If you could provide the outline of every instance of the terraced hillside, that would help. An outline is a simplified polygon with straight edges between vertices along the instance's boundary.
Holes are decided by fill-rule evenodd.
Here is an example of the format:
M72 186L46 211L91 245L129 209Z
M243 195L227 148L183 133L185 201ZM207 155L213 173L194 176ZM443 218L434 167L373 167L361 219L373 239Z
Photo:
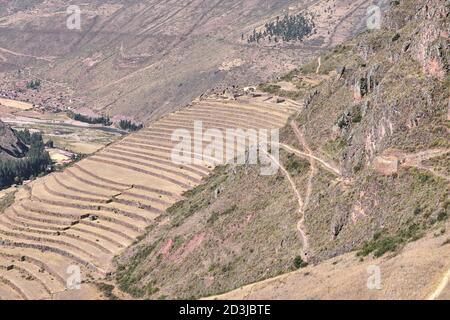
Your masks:
M148 225L166 209L182 198L183 192L199 184L213 169L213 162L200 165L175 165L171 159L171 152L177 142L171 140L171 133L178 128L193 131L195 121L202 121L204 130L211 128L222 130L229 128L253 129L264 128L281 128L286 122L287 118L299 108L299 104L289 101L278 103L277 99L263 94L257 98L246 96L233 100L207 98L195 101L192 105L182 111L170 114L146 128L115 143L61 172L54 173L31 183L17 192L15 201L0 217L0 298L5 299L39 299L88 297L96 297L97 293L90 283L103 279L112 269L112 259L143 233ZM66 284L72 273L72 266L80 266L83 283L82 290L69 291Z

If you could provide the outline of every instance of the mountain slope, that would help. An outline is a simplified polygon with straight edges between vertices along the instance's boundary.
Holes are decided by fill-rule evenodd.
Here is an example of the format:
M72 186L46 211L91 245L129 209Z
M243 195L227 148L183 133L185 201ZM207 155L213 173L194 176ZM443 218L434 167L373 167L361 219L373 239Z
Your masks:
M147 231L146 237L126 251L118 260L117 281L120 288L141 297L160 298L181 298L213 295L305 266L305 260L313 266L262 286L256 285L223 297L286 298L424 298L440 280L448 267L448 227L450 178L448 174L450 145L448 60L449 8L445 1L394 1L380 31L365 32L285 76L280 82L261 85L261 89L277 94L305 99L303 107L281 132L281 168L276 177L260 178L255 171L244 168L222 168L199 189L185 195L186 199L173 207ZM370 263L379 264L389 280L398 277L402 264L413 264L411 276L393 282L382 291L367 290L367 267ZM328 279L343 272L351 268L362 291L351 295L353 281L333 295L328 294L330 286L340 287L340 281L347 281L345 274L334 281ZM308 291L322 281L317 290Z
M218 87L259 82L279 75L305 61L319 50L340 42L360 30L366 14L367 1L333 0L276 1L256 0L209 1L201 0L167 1L143 0L127 1L107 0L86 2L76 1L53 0L26 3L16 2L9 4L0 21L0 71L5 71L8 82L2 86L4 90L16 90L14 83L38 78L42 79L42 91L58 88L65 97L63 107L87 107L109 115L122 115L133 116L138 120L155 118L189 103L205 91ZM315 14L316 33L301 43L247 43L246 37L259 28L285 14L293 15L305 10ZM81 30L67 30L66 25L66 10L69 5L79 5L81 9Z

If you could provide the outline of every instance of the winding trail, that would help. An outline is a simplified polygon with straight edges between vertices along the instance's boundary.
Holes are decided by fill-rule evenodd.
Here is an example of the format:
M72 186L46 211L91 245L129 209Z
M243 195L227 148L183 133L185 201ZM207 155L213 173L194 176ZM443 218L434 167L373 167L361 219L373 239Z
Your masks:
M312 192L313 186L313 180L314 178L317 173L316 160L312 156L312 152L307 143L303 135L297 126L297 125L294 120L291 123L291 127L295 127L298 132L297 135L299 141L310 156L310 162L311 168L307 186L307 190L305 199L304 204L304 211L305 211L309 203Z
M302 132L295 121L293 119L290 124L300 145L306 152L303 152L285 144L280 144L282 148L302 158L306 158L310 164L310 171L306 189L305 199L299 202L300 207L299 211L301 218L296 226L303 239L303 253L306 263L309 250L308 241L305 224L305 213L310 201L313 190L313 181L318 171L316 163L317 161L319 163L332 173L341 177L341 171L334 165L314 155L307 142ZM297 197L301 197L293 181L285 169L280 166L296 192Z
M438 284L436 288L431 294L427 296L426 300L434 300L438 298L442 293L449 283L450 279L450 267L449 267L441 280Z
M294 147L284 144L280 144L281 147L287 151L291 152L302 158L306 158L308 159L317 161L319 163L328 171L338 176L341 176L341 172L335 165L331 164L320 158L312 154L310 154L306 153L294 148Z
M437 172L434 169L422 164L422 162L430 159L444 155L450 152L450 149L432 149L428 150L422 151L416 153L410 154L399 158L403 166L408 167L413 167L424 170L429 171L430 173L447 181L450 181L450 176Z
M318 66L316 70L316 74L319 74L321 66L321 58L319 55L318 60Z
M307 237L306 233L305 218L305 213L310 200L313 188L313 180L317 172L316 162L314 158L309 157L310 166L311 166L307 185L306 192L305 200L300 210L301 214L301 218L297 225L297 229L300 233L304 235L306 245L304 245L303 249L305 256L307 256L309 249ZM301 130L299 129L295 120L292 120L290 124L291 128L293 129L298 141L302 147L306 150L308 155L312 156L312 153Z
M429 150L421 151L413 154L405 155L402 160L402 166L413 167L427 171L434 175L439 177L447 181L450 181L450 177L446 175L437 172L433 169L426 166L422 164L423 161L431 159L449 153L450 149L431 149ZM426 300L434 300L439 298L439 297L450 283L450 267L448 267L446 272L443 275L439 283L436 285L435 290L426 297Z
M300 157L308 159L311 166L306 190L306 194L304 200L294 181L284 166L265 150L261 149L280 169L286 177L297 199L299 206L299 211L300 219L297 224L297 230L299 233L302 240L302 249L301 256L304 262L308 262L309 258L309 243L305 225L305 212L308 206L312 194L313 186L313 180L317 173L317 167L316 162L320 163L328 170L334 174L341 176L339 169L323 160L313 155L311 150L296 122L293 119L290 124L300 144L307 152L302 152L294 148L284 144L280 144L284 149ZM294 271L251 284L245 287L249 291L244 295L244 300L249 298L255 289L260 285L274 281L278 281L282 283L284 279L296 272ZM214 296L207 299L212 299L217 298Z
M31 55L16 52L3 48L0 47L0 52L7 53L5 54L10 54L16 56L24 57L33 58L37 60L43 60L48 62L52 62L57 57L42 57Z
M341 177L341 172L335 165L331 164L320 158L314 156L302 132L295 121L293 119L290 124L300 144L306 152L303 152L285 144L280 144L281 147L287 151L293 153L302 158L306 158L310 164L310 171L306 188L306 194L304 200L294 181L287 170L286 170L282 164L266 152L267 156L277 165L286 177L291 185L291 186L298 201L299 207L299 213L300 219L297 224L297 230L299 233L302 240L302 251L301 256L304 261L308 263L309 243L305 225L305 213L310 201L313 190L313 181L318 171L316 163L318 162L324 166L330 172Z
M305 153L288 146L288 147L292 149L294 153L298 154L302 154L305 156L316 160L332 172L340 176L341 176L341 172L336 165L331 164L322 159L318 157L314 156L306 141L302 132L294 120L291 123L291 127L293 130L300 144L307 152L308 153Z
M301 218L297 225L297 229L300 234L302 241L302 249L301 256L304 262L308 262L308 251L309 247L307 235L304 226L304 213L305 203L295 183L289 173L281 163L275 159L272 155L265 151L266 150L260 149L265 152L268 157L279 167L288 180L293 190L298 202L299 206L299 214Z

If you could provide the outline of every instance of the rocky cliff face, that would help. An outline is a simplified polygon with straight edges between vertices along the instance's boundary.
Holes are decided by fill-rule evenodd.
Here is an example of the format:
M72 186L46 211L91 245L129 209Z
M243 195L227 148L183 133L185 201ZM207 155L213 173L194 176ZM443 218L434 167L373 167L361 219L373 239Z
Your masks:
M411 45L411 50L415 58L421 65L425 74L429 76L441 79L448 75L449 65L448 45L450 30L449 10L448 3L444 6L441 0L430 0L425 3L416 14L414 18L421 22L415 31L417 35ZM405 43L404 51L407 51L409 43Z
M26 153L27 149L26 145L17 137L11 128L0 120L0 160L10 159L23 157Z

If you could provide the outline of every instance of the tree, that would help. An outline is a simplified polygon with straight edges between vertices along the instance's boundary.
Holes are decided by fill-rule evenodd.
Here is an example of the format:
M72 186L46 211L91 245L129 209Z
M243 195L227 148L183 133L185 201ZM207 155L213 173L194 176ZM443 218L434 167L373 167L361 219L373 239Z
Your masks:
M132 131L136 131L141 129L144 126L141 124L135 124L128 120L121 120L119 123L119 127L124 130Z
M256 32L256 29L254 30L252 35L248 38L248 43L254 42L258 42L262 39L269 37L269 43L271 40L273 36L276 43L278 41L278 37L287 42L292 41L301 41L307 36L313 33L315 25L314 24L311 17L307 17L302 14L299 14L294 16L290 16L286 14L283 18L277 17L275 21L270 22L266 23L262 32Z
M0 188L7 187L15 183L19 183L23 181L46 172L48 167L52 165L52 161L48 153L45 148L41 133L36 132L30 135L28 140L29 140L30 147L25 157L21 159L1 161L0 164ZM30 133L24 130L22 135L26 136Z
M37 90L39 89L41 85L41 81L38 79L36 80L32 80L27 82L27 88L30 89Z

